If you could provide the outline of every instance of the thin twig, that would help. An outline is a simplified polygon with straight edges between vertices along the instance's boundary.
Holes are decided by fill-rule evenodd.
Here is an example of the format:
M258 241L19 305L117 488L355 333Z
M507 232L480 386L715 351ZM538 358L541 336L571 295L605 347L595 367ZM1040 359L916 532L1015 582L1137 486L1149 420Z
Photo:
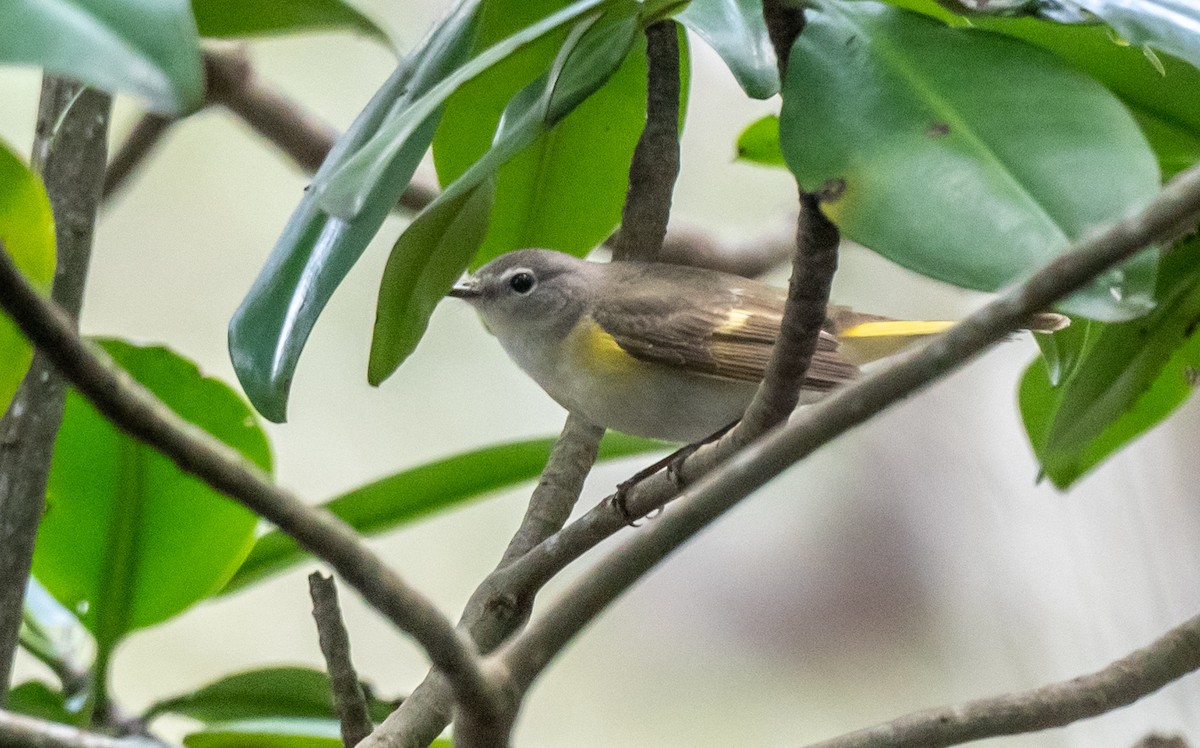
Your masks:
M456 698L462 706L485 714L496 710L497 695L479 668L479 659L470 640L457 632L429 600L415 591L365 547L352 528L327 511L306 505L299 497L272 483L233 449L183 419L100 352L80 338L63 312L39 296L14 266L11 258L0 246L0 303L34 344L49 355L55 365L96 408L129 435L158 450L184 470L268 520L295 539L299 545L331 565L365 600L421 645L434 666L443 672L453 685Z
M997 736L1030 733L1061 726L1109 712L1131 703L1200 668L1200 615L1167 632L1148 646L1119 659L1097 672L1033 689L907 715L882 724L815 744L811 748L939 748ZM1139 746L1177 746L1183 743L1160 738L1154 741L1144 739Z
M366 697L351 659L349 637L338 602L336 585L333 577L327 577L318 572L313 572L309 577L310 594L313 604L313 616L317 626L319 643L330 679L333 703L339 717L342 740L345 748L352 748L373 731L374 726L369 715Z
M677 27L675 21L663 20L646 27L648 65L646 121L632 157L621 227L612 246L613 260L656 260L667 232L673 190L679 171L679 140L680 78Z
M167 744L151 738L138 736L123 738L117 738L81 730L74 727L7 711L0 710L0 748L167 748Z
M108 201L125 186L129 179L158 146L177 118L152 112L141 117L109 162L105 175L102 195L103 201Z
M508 565L561 529L567 521L596 458L603 430L571 414L556 442L532 496L524 518L505 551L497 569L484 579L469 599L459 625L468 631L481 652L488 653L528 621L536 590L523 594L512 594L500 582ZM422 682L360 747L427 746L452 720L453 694L444 678L432 670Z
M1172 241L1200 224L1200 164L1180 174L1137 215L1079 242L1024 283L991 303L927 345L884 370L843 389L741 450L735 458L720 466L683 493L675 508L600 563L541 617L499 651L494 669L508 671L518 688L525 688L576 633L647 571L694 534L779 473L864 421L962 366L1021 326L1031 315L1045 309L1147 246ZM523 565L547 564L545 569L523 569L527 577L540 578L560 565L564 538L575 523L508 567L514 573ZM581 543L570 548L572 553L585 551Z
M106 141L111 103L110 95L57 76L43 77L33 156L34 168L40 172L47 189L55 221L57 260L51 296L67 312L66 325L74 326L80 310L91 249L94 223L105 169ZM0 706L5 703L15 649L18 643L24 593L31 565L35 538L43 511L53 449L63 413L66 386L48 357L37 351L0 424L0 643Z

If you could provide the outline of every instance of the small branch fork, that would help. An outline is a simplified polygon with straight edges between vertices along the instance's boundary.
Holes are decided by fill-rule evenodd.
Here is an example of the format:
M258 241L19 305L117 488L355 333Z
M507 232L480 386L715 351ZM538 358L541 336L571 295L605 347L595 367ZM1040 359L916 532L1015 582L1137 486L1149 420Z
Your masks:
M330 679L333 702L339 718L343 745L347 748L353 748L374 730L374 726L369 715L366 698L350 656L350 642L338 602L336 586L333 577L327 577L318 572L314 572L308 576L313 608L313 616L317 626L319 643Z

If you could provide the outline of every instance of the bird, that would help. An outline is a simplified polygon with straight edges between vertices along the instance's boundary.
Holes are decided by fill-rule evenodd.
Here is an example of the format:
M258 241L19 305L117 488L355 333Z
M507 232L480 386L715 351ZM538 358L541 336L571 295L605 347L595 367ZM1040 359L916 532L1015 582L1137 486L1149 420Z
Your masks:
M497 257L456 283L447 294L471 304L511 359L561 406L595 425L637 436L682 443L699 443L730 426L743 415L761 381L779 333L787 294L784 288L709 269L654 262L594 262L553 250L532 248L512 251ZM859 375L861 365L898 353L915 342L947 330L953 321L898 320L830 304L812 361L801 386L800 404L811 404ZM1030 320L1030 329L1049 333L1070 323L1063 315L1044 313Z

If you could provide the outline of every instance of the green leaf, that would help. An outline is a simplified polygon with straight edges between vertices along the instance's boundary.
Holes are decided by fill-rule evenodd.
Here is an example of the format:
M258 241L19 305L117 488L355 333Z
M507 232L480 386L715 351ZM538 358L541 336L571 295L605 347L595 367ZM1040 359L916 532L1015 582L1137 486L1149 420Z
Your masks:
M505 110L491 148L450 185L410 225L394 246L382 281L370 357L368 380L375 385L387 378L414 349L424 331L433 308L477 253L485 237L491 214L492 178L500 167L558 123L605 83L624 57L637 32L636 5L626 3L599 18L591 17L574 25L548 72L513 96ZM449 226L456 225L456 237L452 240L445 236Z
M40 528L33 563L34 574L58 600L75 612L96 638L102 660L126 633L168 619L223 586L253 545L255 516L178 468L168 458L123 434L77 393L70 392L55 449L47 493L47 509ZM100 343L119 365L184 418L232 447L261 469L270 470L271 459L267 440L248 407L223 383L202 376L194 364L161 347L139 347L112 339Z
M423 335L433 311L475 253L486 231L492 198L492 184L486 181L467 193L432 204L422 215L424 220L414 223L398 239L386 264L381 282L368 369L368 381L376 386L389 376L414 349Z
M775 115L767 115L752 123L740 134L737 143L737 158L749 162L772 166L787 166L779 142L779 118Z
M376 133L355 153L325 179L318 175L311 186L323 210L333 216L349 220L358 215L385 185L383 178L395 160L403 157L412 138L418 134L423 123L436 112L459 87L523 47L615 0L577 0L576 2L493 45L437 82L424 94L383 122Z
M190 0L199 31L202 36L223 38L312 31L329 31L340 30L355 31L387 41L387 35L370 19L350 4L341 0L288 0L284 3L277 0Z
M330 680L325 672L305 667L270 667L230 675L190 693L157 702L144 713L143 719L148 721L165 713L180 714L202 722L216 723L275 717L336 719L337 715L332 699ZM373 720L380 723L395 707L394 703L381 700L371 695L371 689L364 684L364 690L368 696L368 709Z
M768 99L780 91L780 85L777 62L767 31L763 15L761 0L694 0L675 18L693 31L718 53L748 96L758 99Z
M1102 83L1120 98L1135 114L1157 152L1160 147L1152 127L1147 130L1146 121L1150 118L1191 138L1200 140L1200 108L1194 105L1200 98L1200 70L1168 54L1155 55L1156 63L1148 58L1143 49L1121 41L1104 25L1064 25L1031 18L1000 19L987 16L972 16L969 21L947 11L932 0L889 0L892 4L928 14L953 25L972 25L1019 38L1052 51ZM1168 159L1163 171L1168 175L1173 172ZM1159 152L1160 161L1164 161L1164 154Z
M636 6L626 5L610 10L569 52L553 91L562 93L569 84L587 98L551 130L546 122L527 121L539 134L496 172L495 197L487 233L471 264L478 265L509 250L531 246L551 248L579 256L591 250L617 227L627 186L628 165L644 122L646 65L643 45L636 42L639 25ZM488 150L505 107L518 91L549 64L554 51L546 42L558 40L549 37L490 69L458 91L447 103L447 113L433 142L435 162L443 185L452 183ZM525 3L509 0L489 3L481 31L481 43L508 35L535 12L544 13L562 4L559 0ZM507 115L506 132L512 137L515 106ZM575 84L567 73L578 73L582 80Z
M1073 6L1080 8L1103 20L1128 42L1137 45L1145 45L1187 60L1200 68L1200 5L1193 0L1057 0L1069 8Z
M968 288L993 291L1024 277L1068 248L1072 240L1145 204L1159 189L1159 174L1154 155L1129 113L1108 90L1047 52L998 34L972 29L952 29L926 17L875 3L822 0L793 48L780 121L781 146L789 167L806 189L841 186L841 195L825 209L848 237L922 274ZM1155 267L1154 252L1146 252L1062 303L1063 311L1101 320L1131 319L1150 309Z
M131 92L147 100L151 108L175 114L197 109L203 101L204 79L196 29L188 0L6 0L0 4L0 63L40 66L54 73L64 74L106 90Z
M1173 412L1191 394L1200 369L1200 242L1194 239L1172 253L1164 260L1157 296L1159 305L1151 315L1123 324L1097 325L1084 341L1077 342L1079 363L1063 383L1055 387L1046 364L1039 359L1026 371L1020 386L1020 405L1029 438L1046 474L1060 488L1064 489L1111 454Z
M185 736L182 743L188 748L342 748L339 722L335 719L293 718L263 718L265 719L244 720L212 725L201 731Z
M555 441L552 437L493 446L460 454L403 471L368 484L331 500L322 506L365 535L375 535L436 512L445 510L536 478L540 475ZM241 567L221 593L235 591L286 569L309 557L292 539L277 530L261 536ZM668 448L660 442L609 432L602 441L598 461L605 461Z
M438 114L429 116L389 168L382 183L387 186L351 221L330 216L319 207L312 191L306 192L249 293L236 311L229 325L229 350L241 385L258 411L274 422L286 421L287 397L301 352L320 313L403 194L437 127ZM475 31L478 0L463 0L444 18L423 43L387 81L336 144L314 179L323 181L374 135L392 110L404 110L467 57Z
M1168 180L1200 161L1200 130L1192 131L1143 111L1134 111L1138 122L1156 154L1164 179Z
M55 264L55 238L52 212L43 184L5 144L0 140L0 242L15 264L36 287L45 292L49 291ZM0 413L6 410L32 359L32 350L22 333L6 315L0 315Z
M75 712L69 710L62 693L48 685L39 681L27 681L9 691L5 707L9 711L63 724L74 724L78 716Z

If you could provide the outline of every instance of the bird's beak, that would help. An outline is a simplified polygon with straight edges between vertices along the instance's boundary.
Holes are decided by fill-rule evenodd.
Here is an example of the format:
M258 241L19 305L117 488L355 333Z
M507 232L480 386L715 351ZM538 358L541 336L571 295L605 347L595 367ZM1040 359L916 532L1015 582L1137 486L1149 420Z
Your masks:
M461 299L470 300L480 297L481 293L478 281L474 277L467 276L454 285L448 293L448 296Z

